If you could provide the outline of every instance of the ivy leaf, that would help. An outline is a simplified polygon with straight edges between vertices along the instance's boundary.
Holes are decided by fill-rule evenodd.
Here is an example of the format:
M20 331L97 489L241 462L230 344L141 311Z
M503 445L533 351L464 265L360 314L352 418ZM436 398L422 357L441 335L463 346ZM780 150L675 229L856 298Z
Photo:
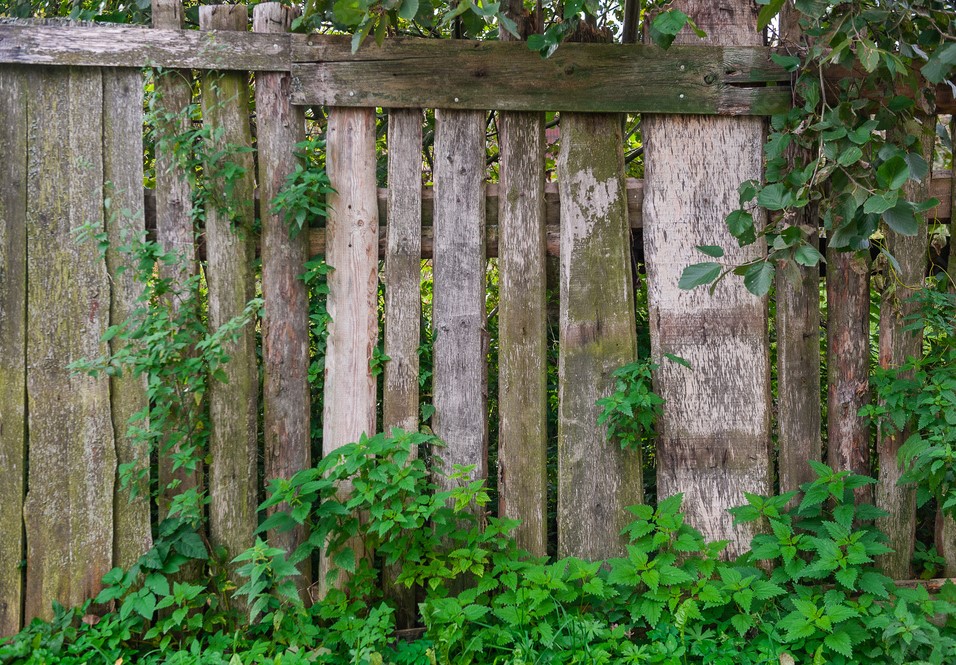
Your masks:
M726 220L730 233L737 239L738 243L741 247L753 243L756 239L756 233L752 213L745 210L739 209L730 213Z
M748 267L744 275L744 284L748 291L757 296L763 296L767 294L772 284L775 271L774 264L768 261L764 261L754 264Z
M892 230L904 236L913 236L917 234L919 226L913 210L912 204L906 201L900 201L894 207L887 210L883 213L883 219Z
M877 181L882 188L892 190L899 189L906 181L909 177L910 173L910 169L904 157L899 155L895 155L884 162L877 170Z
M700 251L708 256L716 258L720 258L724 256L724 251L721 247L712 245L700 245L695 247Z
M786 0L770 0L760 11L758 15L758 31L762 31L780 11Z
M710 283L716 279L721 273L721 265L713 262L705 262L688 266L683 271L677 287L683 290L690 290L698 286Z

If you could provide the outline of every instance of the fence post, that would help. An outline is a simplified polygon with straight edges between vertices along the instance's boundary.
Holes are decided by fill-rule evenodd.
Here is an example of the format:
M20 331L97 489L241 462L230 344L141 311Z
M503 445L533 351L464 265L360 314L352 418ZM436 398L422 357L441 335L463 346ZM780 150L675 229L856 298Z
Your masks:
M615 114L565 114L561 118L561 149L558 165L561 217L561 258L558 459L558 554L595 560L623 554L625 541L620 532L630 520L626 506L644 502L640 450L625 450L607 439L606 427L598 423L598 399L611 395L615 382L612 372L636 359L637 346L621 118Z
M297 143L305 138L305 119L302 109L291 105L289 99L291 75L287 73L258 72L255 88L259 173L260 215L262 222L262 290L265 306L262 329L264 438L264 477L267 484L274 478L288 478L298 471L311 466L310 394L308 381L309 351L308 299L305 284L301 277L308 257L308 224L294 232L291 227L295 222L274 212L271 203L298 162L293 156ZM288 32L296 11L277 2L257 4L254 9L253 29L258 32ZM302 526L283 533L269 532L270 543L291 553L307 538L306 529ZM303 591L311 582L311 567L308 559L297 564L301 573L296 582Z
M244 73L209 72L204 76L202 100L203 122L211 131L209 149L220 157L205 165L206 186L212 191L206 210L207 281L210 329L215 330L242 313L246 304L254 295L254 171L251 142L248 76ZM223 347L231 359L221 367L228 379L228 384L211 378L208 389L210 410L209 514L211 543L226 548L230 560L253 544L256 526L257 475L256 471L258 370L256 356L254 327L248 324L239 331L237 340ZM200 6L200 29L245 31L248 23L247 7L243 5ZM225 177L219 171L237 166L241 171ZM230 575L234 577L236 565L230 564Z
M19 566L25 555L23 533L23 507L26 467L26 405L25 374L26 352L25 340L27 275L26 270L27 150L27 93L24 69L7 66L0 66L0 127L0 227L0 639L18 632L22 624L23 569Z
M196 262L193 221L192 196L187 173L178 163L170 148L155 150L155 169L156 236L158 242L165 252L172 252L180 256L180 262L174 266L161 265L161 277L182 288L195 274ZM192 100L192 72L188 70L172 70L154 74L154 103L157 113L156 132L158 137L170 139L191 129L191 119L188 113ZM203 484L201 463L191 470L181 467L174 471L172 457L179 449L178 444L167 451L162 443L158 455L158 469L159 493L157 499L160 521L168 515L170 503L175 495ZM183 24L183 0L152 0L152 22L154 28L180 30ZM170 297L171 317L176 318L182 306L180 298ZM172 482L176 488L168 488Z
M719 245L725 249L727 263L742 263L762 256L765 248L757 244L740 250L726 228L725 218L737 205L740 182L762 177L763 119L750 117L648 116L643 117L646 168L644 222L653 357L659 362L667 352L688 360L691 369L664 360L657 374L657 387L665 402L659 425L657 491L660 498L683 492L687 522L700 530L708 540L730 539L729 556L737 555L749 545L754 526L734 527L727 509L744 503L744 492L767 494L771 488L770 439L770 388L767 302L748 293L739 279L724 279L712 294L706 288L682 292L677 285L684 267L704 260L696 245ZM761 45L763 36L756 30L756 11L749 0L729 0L715 4L685 0L674 4L685 11L707 35L710 44ZM693 33L685 30L676 40L682 43L701 43Z

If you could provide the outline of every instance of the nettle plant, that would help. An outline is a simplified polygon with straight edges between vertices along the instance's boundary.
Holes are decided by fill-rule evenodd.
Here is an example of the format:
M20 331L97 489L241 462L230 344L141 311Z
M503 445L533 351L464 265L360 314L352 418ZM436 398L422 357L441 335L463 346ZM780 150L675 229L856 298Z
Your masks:
M877 235L881 222L900 235L915 235L926 211L938 204L938 200L909 201L903 189L907 182L926 179L930 169L923 146L925 136L934 134L933 110L936 85L950 80L956 64L956 16L949 1L915 0L894 3L838 0L795 0L803 40L798 44L781 43L781 51L770 56L794 75L795 106L787 112L773 116L765 150L766 168L763 182L747 181L740 186L739 207L726 217L728 229L741 247L766 241L767 254L741 266L709 261L686 267L679 285L686 289L714 282L731 273L743 276L746 288L757 295L767 294L777 270L792 277L796 266L816 266L821 259L811 228L797 223L801 210L813 206L826 234L828 248L841 251L867 250L873 242L895 268L895 261ZM782 9L785 0L761 0L760 29L766 28ZM769 211L767 223L758 229L752 215L755 206ZM697 249L716 260L724 257L724 248L706 245ZM842 68L845 75L836 83L826 75Z

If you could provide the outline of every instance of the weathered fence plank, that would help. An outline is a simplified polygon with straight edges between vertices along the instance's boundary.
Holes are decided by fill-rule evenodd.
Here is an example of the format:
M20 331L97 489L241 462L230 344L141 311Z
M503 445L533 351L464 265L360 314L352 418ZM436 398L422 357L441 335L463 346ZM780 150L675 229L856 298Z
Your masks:
M191 129L191 119L188 112L192 99L192 72L188 70L169 70L155 75L153 100L157 135L160 139L155 149L155 224L157 241L166 252L171 252L181 257L177 264L160 266L160 275L178 288L183 288L195 274L196 262L191 191L187 174L173 153L177 137ZM157 472L159 481L158 508L161 521L168 514L170 503L175 495L202 485L202 468L198 458L193 469L182 467L174 469L173 456L183 451L175 441L163 441L158 452ZM183 24L183 6L181 0L153 0L152 7L153 26L158 29L179 30ZM177 318L183 304L182 297L170 296L168 304L172 319ZM185 418L185 414L173 413L173 419Z
M900 270L897 274L890 265L886 265L880 307L879 336L879 361L882 368L897 368L909 358L922 355L922 331L909 330L908 317L918 313L919 305L911 300L915 292L924 287L929 246L928 227L924 219L915 235L904 236L884 227L886 250L897 259ZM912 484L897 484L903 471L898 460L899 449L912 432L890 433L878 426L876 448L879 472L878 482L874 487L874 503L880 508L888 512L888 516L876 519L876 525L888 538L887 545L895 551L879 557L876 562L887 576L897 579L910 578L916 531L916 487ZM920 142L913 148L932 164L936 132L936 117L920 114ZM920 182L910 180L903 186L907 200L922 201L929 197L931 174L927 173Z
M542 114L505 112L499 116L500 176L502 194L499 198L499 415L498 486L500 515L522 521L514 534L519 546L537 556L545 556L547 543L547 374L545 197L544 192L544 118Z
M309 345L308 298L305 283L301 278L308 255L308 228L292 230L295 221L272 211L272 201L285 185L288 175L294 171L296 144L305 138L304 110L289 105L290 74L261 72L256 77L257 142L259 154L259 191L262 202L262 290L265 307L262 329L264 437L264 475L266 483L275 478L288 478L298 471L311 466L310 388L308 383ZM258 4L254 9L254 30L261 32L286 33L296 12L276 2ZM269 532L270 543L292 553L307 537L306 529L302 526L286 532ZM299 562L300 576L295 581L303 591L311 582L310 561Z
M384 267L385 300L384 353L388 358L384 367L383 400L383 430L388 433L394 428L417 432L419 425L419 349L421 337L421 242L422 190L421 185L423 125L422 110L389 110L388 119L388 217L393 221L387 228ZM414 590L394 583L402 568L397 565L383 570L383 582L386 593L396 606L396 623L399 628L413 628L417 623L417 607Z
M106 229L111 246L105 254L111 289L110 322L114 325L125 322L137 307L142 288L134 279L135 271L117 249L145 231L143 189L143 84L141 71L115 68L103 70L103 107L104 193L111 205L105 211ZM148 406L145 375L137 377L127 370L123 375L110 378L111 413L119 471L129 464L128 485L124 487L119 472L114 493L114 564L128 569L151 545L149 462L149 451L145 442L136 442L129 430L130 418ZM109 341L111 353L119 351L125 343L117 337Z
M0 115L4 120L0 125L0 212L0 639L18 632L22 623L23 572L20 565L24 557L23 520L23 504L26 474L26 412L25 340L27 275L26 270L27 150L27 94L25 69L12 67L0 67Z
M813 479L814 473L807 460L822 460L820 377L821 373L820 330L820 267L801 266L794 262L784 270L778 271L775 281L778 388L777 426L778 432L778 472L780 492L799 490L800 485ZM799 12L788 2L781 11L780 20L781 43L788 48L798 47L800 41ZM808 233L811 244L817 245L820 222L816 206L812 205L799 210L790 224L803 227ZM794 145L787 150L790 163L808 156Z
M941 510L937 509L935 528L935 541L937 550L944 559L944 571L947 576L956 576L956 520L945 515ZM956 236L956 216L950 221L950 239L947 266L948 274L952 277L956 277L956 244L953 240ZM948 182L948 190L945 195L937 197L948 203L952 208L956 208L956 177ZM951 139L956 138L956 112L950 119L949 127ZM931 183L931 191L941 180L939 174L933 173ZM956 283L951 278L949 290L951 294L956 294Z
M350 109L334 108L330 110L327 133L327 170L334 193L328 196L327 241L326 263L333 268L328 277L329 294L326 307L331 318L327 335L323 414L323 453L328 456L341 446L358 440L362 434L373 434L376 428L376 380L372 373L370 364L377 339L378 218L376 200L375 113L373 109ZM330 562L323 557L320 561L319 589L321 595L326 588ZM346 574L341 570L334 584L341 587L346 581ZM351 544L359 557L363 555L359 540ZM340 492L348 492L350 488L342 487Z
M27 221L27 377L29 444L29 484L24 507L27 547L25 619L52 617L52 601L74 606L97 594L102 576L113 566L113 507L116 461L110 409L109 378L75 374L66 367L71 361L102 356L108 350L101 339L109 324L110 290L105 263L93 247L78 244L72 230L89 223L96 232L105 230L103 204L103 157L102 142L103 84L100 70L36 69L29 71L28 90L29 145Z
M562 208L558 455L558 556L576 556L593 560L621 555L625 541L620 532L631 518L625 507L644 502L640 450L623 450L617 442L607 441L606 427L598 424L600 410L595 402L614 391L613 371L636 359L636 326L624 179L623 137L620 118L613 115L564 114L561 119L561 151L557 165Z
M352 54L350 37L309 37L292 41L293 74L296 80L293 103L377 107L433 107L464 110L631 112L764 115L784 110L792 104L789 86L752 86L758 82L789 82L789 74L772 62L768 48L750 46L738 47L676 46L666 51L653 46L609 44L564 44L547 60L521 42L411 39L389 39L380 48L369 45Z
M249 94L247 74L214 72L204 75L202 101L204 125L211 129L210 153L223 155L217 162L205 165L205 177L212 194L205 210L209 323L213 331L242 313L246 304L255 294L253 222L254 168L251 152L237 152L252 145L249 121ZM256 471L258 370L256 356L254 327L248 324L239 332L237 341L223 346L231 359L222 366L229 383L211 379L208 391L210 408L209 521L211 543L227 548L229 560L253 544L256 525L257 475ZM239 5L208 5L200 7L200 29L245 31L248 22L247 7ZM223 173L236 165L243 171L228 178ZM229 564L233 576L236 564Z
M482 191L485 163L485 116L484 112L438 110L436 115L434 175L435 187L435 239L433 308L434 342L433 396L435 411L432 421L434 431L447 445L438 452L443 461L442 470L449 475L455 464L474 465L471 479L487 479L487 447L488 443L485 286L486 262L484 248L485 199ZM438 480L447 489L452 483L446 479Z
M662 498L682 491L688 523L701 530L708 540L728 539L730 557L748 547L754 526L734 527L727 509L744 503L744 492L767 494L770 489L770 391L766 300L752 296L739 279L723 280L712 295L708 289L680 290L677 283L685 266L702 261L697 245L720 245L726 252L727 262L738 264L762 256L764 249L758 244L741 250L726 229L725 216L738 205L738 187L743 180L761 178L763 126L760 119L645 116L645 254L647 261L652 350L658 363L667 352L687 360L691 369L664 360L656 376L659 393L666 401L659 423L658 464L658 495ZM756 13L748 0L734 0L717 4L698 0L675 3L707 33L710 43L754 43L763 39L756 29Z
M224 27L211 32L183 31L166 22L176 15L169 10L161 12L163 24L162 29L147 29L137 26L100 25L94 26L15 25L0 23L0 63L41 65L122 67L133 68L150 67L244 71L290 71L290 37L250 33L231 33ZM153 28L161 28L155 20Z
M827 441L828 463L832 468L867 475L871 473L869 454L869 427L865 418L858 416L859 409L869 403L869 384L870 346L869 342L870 274L870 261L868 256L851 252L839 252L833 249L827 249L827 370L828 382ZM872 502L872 489L868 485L856 491L858 498Z

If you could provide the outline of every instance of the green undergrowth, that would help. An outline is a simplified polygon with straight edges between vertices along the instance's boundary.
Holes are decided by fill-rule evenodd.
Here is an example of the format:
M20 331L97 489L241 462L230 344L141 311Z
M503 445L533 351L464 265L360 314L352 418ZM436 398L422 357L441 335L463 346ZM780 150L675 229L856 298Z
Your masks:
M935 598L923 588L900 588L873 567L873 557L888 550L872 521L882 513L871 505L855 504L853 490L874 481L813 463L817 478L804 486L800 502L789 508L794 493L773 497L747 496L747 504L732 511L737 522L760 522L763 528L746 554L731 562L721 560L724 542L708 543L682 518L680 495L664 499L655 507L634 505L621 556L603 561L535 558L519 550L509 535L516 522L483 515L488 496L482 481L466 481L468 468L456 468L457 489L440 491L425 463L411 452L424 445L439 455L442 443L430 435L396 431L352 443L290 479L272 481L270 497L259 509L280 508L262 523L257 544L237 557L244 585L231 589L220 574L223 567L188 521L173 517L162 522L155 546L129 570L111 570L98 597L75 609L58 608L52 622L38 620L0 647L3 663L297 663L360 664L701 663L952 663L956 657L956 623L952 618L956 588L948 583ZM398 583L418 588L421 631L411 642L396 638L395 611L380 589L380 570L396 562L402 567ZM330 560L351 574L349 583L308 606L299 598L296 565L325 547ZM305 524L311 537L290 555L267 544L267 531L288 529ZM186 581L181 572L199 560L204 573ZM347 477L354 488L348 497L336 490ZM356 557L357 549L375 556Z

